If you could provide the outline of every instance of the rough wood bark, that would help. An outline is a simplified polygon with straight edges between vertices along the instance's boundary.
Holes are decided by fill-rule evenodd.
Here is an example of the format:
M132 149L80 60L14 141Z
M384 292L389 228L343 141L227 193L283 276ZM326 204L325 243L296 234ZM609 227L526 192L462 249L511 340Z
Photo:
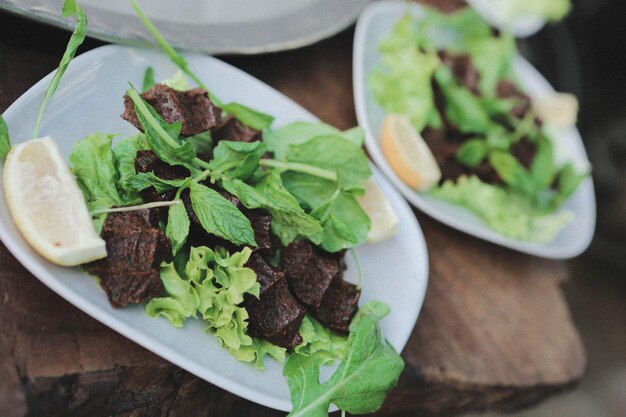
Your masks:
M431 278L422 314L403 355L408 365L397 389L392 392L378 416L451 415L470 410L515 409L532 404L575 384L584 372L585 358L579 337L571 322L559 285L567 275L564 264L525 256L472 238L418 214L430 253ZM285 414L258 406L206 383L157 357L91 319L54 294L29 273L0 244L0 415L5 416L227 416L279 416ZM344 129L356 125L351 86L351 30L324 42L301 50L255 57L227 57L228 61L276 87L328 123ZM0 13L0 111L8 105L56 65L68 34ZM97 46L99 42L89 41L86 48Z

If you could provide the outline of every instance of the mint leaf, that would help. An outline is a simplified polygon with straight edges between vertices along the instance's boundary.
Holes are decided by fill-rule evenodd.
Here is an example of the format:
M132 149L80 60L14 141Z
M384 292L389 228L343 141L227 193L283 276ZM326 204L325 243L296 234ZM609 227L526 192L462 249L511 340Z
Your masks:
M38 137L40 125L43 114L48 102L56 90L62 77L67 69L78 48L83 42L87 33L87 17L81 8L76 4L75 0L65 0L62 9L62 16L65 17L75 16L77 20L76 26L71 36L57 70L45 94L38 114L35 123L33 137Z
M257 141L248 143L222 140L218 144L214 150L214 157L210 163L211 169L222 171L233 171L228 175L245 180L251 176L259 166L259 161L265 152L266 148L263 142Z
M272 216L272 230L280 239L282 244L286 246L300 236L304 237L316 244L320 244L323 238L323 230L318 220L306 213L298 203L296 199L283 185L280 177L276 172L268 176L255 187L260 194L265 196L269 203L266 207L269 212Z
M11 148L11 146L9 134L8 127L6 123L1 114L0 115L0 161L3 163L7 155Z
M234 116L242 123L254 129L262 131L262 130L269 129L275 118L268 114L258 111L236 102L232 102L221 106L222 110L229 114Z
M500 151L492 151L489 156L489 162L500 177L505 183L513 188L522 192L529 196L535 195L537 190L532 177L514 156L508 153Z
M434 78L440 88L446 104L446 113L449 119L458 127L461 132L468 133L485 133L489 131L493 123L482 106L479 98L475 96L464 86L459 85L454 79L453 75L447 67L441 66L435 73Z
M255 247L257 246L254 238L254 234L250 222L232 203L227 200L216 191L205 186L193 182L190 186L190 196L193 209L203 227L207 232L227 240L237 245L247 245Z
M474 167L480 164L485 158L487 156L488 148L485 140L479 139L471 139L463 143L457 151L456 156L459 161L465 165L470 167Z
M288 379L293 407L288 417L328 417L328 408L332 402L342 410L355 414L373 413L380 408L388 391L395 386L404 367L404 362L387 341L382 339L378 322L388 311L382 303L372 302L363 306L351 324L347 355L330 379L324 384L319 383L321 359L316 356L304 356L296 353L291 356L284 367L283 373Z
M141 191L151 187L154 187L158 193L163 193L186 185L189 181L189 179L180 179L168 180L158 177L152 172L147 172L145 173L137 173L133 176L127 179L127 184L130 189L137 191Z
M362 149L358 146L337 136L319 136L302 144L296 145L290 145L286 153L285 159L290 162L296 162L336 172L338 184L344 189L357 188L362 187L364 182L371 176L371 172L368 160Z
M343 132L327 124L316 122L304 122L300 121L291 123L274 130L264 132L263 140L267 145L269 151L273 153L275 158L279 160L284 160L289 145L295 145L304 143L318 136L338 136L358 146L362 146L364 139L364 135L363 131L360 127L356 127Z
M168 212L168 219L165 233L172 243L172 251L175 256L186 241L189 233L190 221L186 208L184 204L178 204L169 207Z

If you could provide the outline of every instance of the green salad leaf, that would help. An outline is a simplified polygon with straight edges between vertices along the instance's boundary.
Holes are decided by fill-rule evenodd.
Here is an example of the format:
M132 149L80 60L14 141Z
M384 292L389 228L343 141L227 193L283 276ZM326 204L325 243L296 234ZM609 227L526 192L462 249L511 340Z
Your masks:
M87 17L81 8L76 4L75 0L65 0L62 9L62 16L65 17L75 16L77 20L76 26L72 34L62 58L50 84L45 94L38 114L35 123L33 137L38 137L40 126L44 111L48 102L56 90L62 77L67 69L78 48L83 42L87 33Z
M172 251L175 256L185 243L189 234L190 222L189 216L186 208L184 204L176 204L178 205L173 205L168 208L168 218L165 233L172 243Z
M142 91L145 92L149 90L151 88L156 84L156 82L154 78L154 68L152 67L147 67L144 73L144 75L142 85Z
M288 417L323 417L328 415L328 408L332 402L340 409L353 414L361 414L374 412L380 408L388 391L395 386L404 367L404 362L389 343L381 337L378 321L388 313L388 307L379 302L370 302L362 307L350 326L347 353L338 368L325 384L320 383L320 366L323 360L316 355L306 356L297 353L290 356L282 372L288 379L293 407Z
M204 229L209 233L225 239L238 245L249 245L255 247L257 246L254 238L254 233L249 220L229 201L216 191L205 186L195 183L191 183L190 187L190 196L194 212Z
M71 170L84 193L88 206L90 210L108 208L115 206L124 205L125 202L116 186L120 181L115 158L112 148L112 142L114 135L109 135L97 132L76 143L69 158L71 166Z
M299 330L303 340L302 343L294 348L294 353L305 356L314 356L320 359L322 365L331 365L337 360L343 359L346 355L348 339L346 336L338 334L326 328L319 322L307 314L303 320Z
M218 144L214 149L214 157L210 163L211 169L218 170L222 172L230 171L229 176L232 178L238 178L246 181L255 172L259 165L259 161L265 152L266 148L264 143L260 141L250 142L251 143L222 140Z
M300 121L291 123L274 130L264 132L263 140L267 146L267 150L273 153L275 158L279 160L285 159L288 147L291 145L296 145L304 143L318 136L339 136L359 147L363 145L364 139L364 132L360 127L356 127L343 132L329 125L318 122L304 122Z
M0 113L0 162L4 162L5 159L11 148L11 144L10 139L8 127L4 119Z
M502 188L484 183L476 177L460 177L456 184L447 180L441 187L431 189L431 195L454 204L465 206L473 212L495 231L511 238L536 242L547 242L553 240L556 235L562 227L571 221L574 214L568 211L563 211L552 214L546 214L544 210L536 208L529 199L512 191L508 191Z
M269 129L275 118L270 115L251 108L239 103L233 102L221 106L221 108L227 113L236 117L243 124L257 130L261 130Z
M113 152L116 163L116 167L120 177L118 185L121 191L124 195L124 199L130 203L128 204L140 203L141 199L137 192L137 188L131 186L129 182L136 176L135 166L135 162L138 151L150 149L144 134L138 134L133 136L119 140L112 147Z

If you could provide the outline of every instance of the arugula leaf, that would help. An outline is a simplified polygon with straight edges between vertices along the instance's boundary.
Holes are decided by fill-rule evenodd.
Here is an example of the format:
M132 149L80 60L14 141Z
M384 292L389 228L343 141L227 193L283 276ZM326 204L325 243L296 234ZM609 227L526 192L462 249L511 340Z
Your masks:
M165 233L172 243L172 251L175 256L186 241L189 233L190 221L186 208L184 204L178 204L169 207L168 212L168 219Z
M382 303L370 302L361 309L351 324L347 355L330 379L324 384L319 383L321 358L314 356L305 356L295 353L289 358L282 373L288 378L293 409L287 417L327 417L329 405L333 403L343 410L352 414L361 414L374 412L380 408L388 391L395 386L404 367L404 362L389 343L381 338L378 322L389 310Z
M368 159L360 147L350 142L340 139L335 136L318 136L302 144L296 145L290 145L285 156L287 161L301 163L335 172L337 173L337 182L343 189L362 188L364 183L371 175Z
M115 160L111 145L114 136L101 133L95 133L76 143L69 158L71 166L71 170L84 193L89 210L107 208L117 205L124 205L124 201L117 188L119 181L119 175L116 168Z
M264 130L269 129L275 118L268 114L258 111L236 102L233 102L220 106L225 112L234 116L243 124L257 130Z
M65 0L63 5L62 16L65 17L75 16L77 20L76 26L72 34L57 70L46 92L35 122L33 137L38 137L39 133L40 125L43 114L48 102L56 90L64 73L65 73L78 48L83 42L87 33L87 17L81 8L76 4L75 0Z
M267 146L268 151L272 152L277 160L284 160L289 145L296 145L304 143L318 136L336 136L341 137L358 146L362 146L364 141L364 132L360 127L356 127L343 132L327 124L316 122L304 122L300 121L291 123L274 130L264 132L263 139Z
M9 134L8 127L6 123L1 114L0 115L0 161L3 163L7 155L11 148L11 146Z
M263 142L257 141L248 143L222 140L218 144L214 150L214 157L210 163L211 169L226 172L224 171L235 170L229 175L235 178L239 178L245 180L249 178L259 166L259 161L265 152L266 148Z
M211 100L216 106L221 107L222 105L220 101L214 96L206 86L190 69L187 62L182 55L180 55L158 31L158 30L150 20L143 12L135 0L131 0L131 5L137 14L140 20L152 35L155 39L163 51L175 65L176 65L200 87L207 92Z
M207 232L227 240L237 245L247 245L257 247L254 237L254 233L249 220L230 202L223 197L218 192L207 187L193 182L190 186L190 196L193 209L203 227Z
M145 92L149 90L151 88L156 84L156 82L154 78L154 68L152 67L147 67L144 73L144 75L142 85L142 91Z
M181 143L178 139L182 126L180 121L172 124L165 123L161 117L151 105L141 98L138 92L132 87L127 93L133 102L137 117L146 135L149 144L151 148L161 160L171 165L179 165L191 168L189 163L196 158L196 153L193 144L189 142Z

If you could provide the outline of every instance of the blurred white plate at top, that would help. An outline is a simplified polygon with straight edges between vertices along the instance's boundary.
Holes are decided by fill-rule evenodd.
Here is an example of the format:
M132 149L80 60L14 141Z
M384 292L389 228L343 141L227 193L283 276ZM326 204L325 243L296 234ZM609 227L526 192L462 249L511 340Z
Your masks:
M254 54L295 48L307 45L333 35L351 24L369 0L181 0L138 0L139 5L154 22L161 32L175 47L214 54L225 53ZM77 0L87 14L89 21L88 31L89 35L103 40L134 45L152 42L152 38L137 17L128 0ZM43 22L71 30L73 22L60 16L62 0L0 0L0 8Z
M579 255L589 246L595 229L596 209L592 178L585 179L561 210L570 210L575 215L574 219L563 228L551 243L537 243L512 239L498 233L491 229L469 210L415 191L402 182L387 162L379 146L379 132L386 112L375 100L368 86L368 77L374 66L380 62L379 45L381 40L388 36L398 19L408 12L416 19L424 18L423 7L417 4L393 1L375 2L367 7L358 19L354 42L353 73L355 104L358 122L366 132L366 146L372 159L410 203L432 217L454 228L483 239L518 251L542 257L556 259L565 259ZM576 128L570 128L552 136L555 143L555 158L559 161L571 161L578 170L587 170L590 164L580 134ZM553 88L531 64L520 56L514 63L518 78L524 89L531 96L540 96L554 92Z

